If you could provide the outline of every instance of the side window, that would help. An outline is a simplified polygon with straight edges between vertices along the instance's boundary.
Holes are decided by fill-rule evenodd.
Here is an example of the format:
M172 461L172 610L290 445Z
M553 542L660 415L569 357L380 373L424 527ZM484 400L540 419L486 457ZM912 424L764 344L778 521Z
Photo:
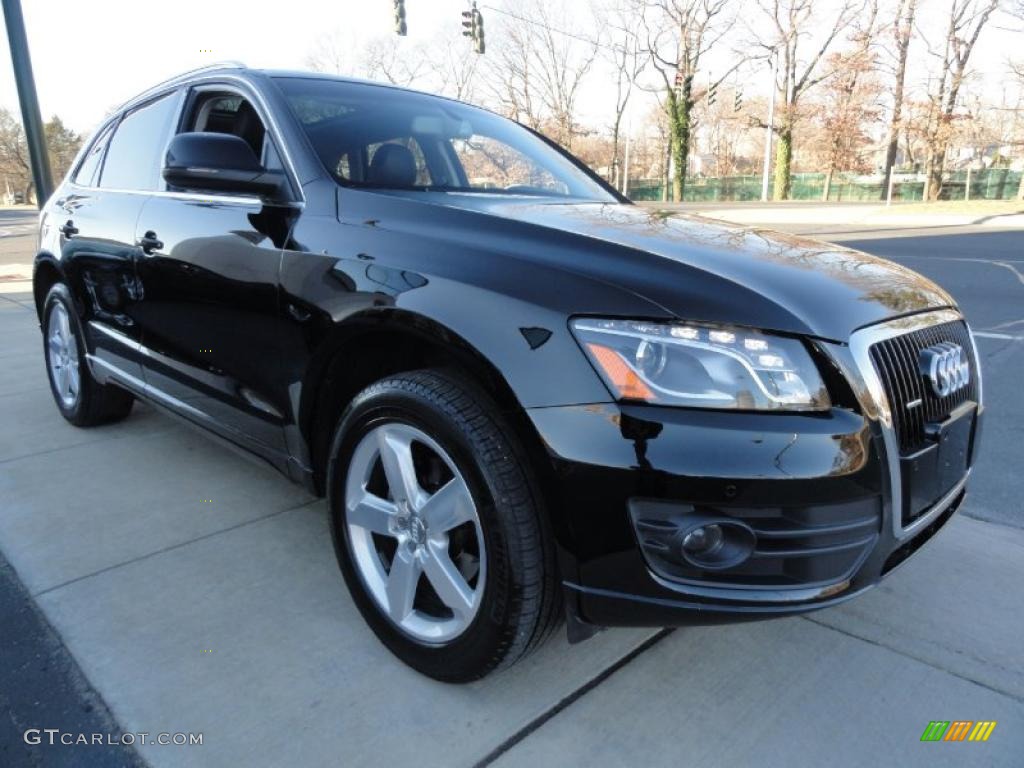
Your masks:
M487 136L475 135L468 138L452 138L451 145L464 169L470 188L494 189L523 188L550 190L566 195L565 185L554 178L550 172L539 166L526 156L507 144Z
M267 158L265 146L266 129L256 110L249 101L239 94L231 93L198 93L185 126L185 131L223 133L238 136L248 143L256 156L266 165Z
M158 184L160 164L168 133L169 124L174 114L176 99L168 95L135 110L125 116L117 127L109 144L100 179L100 186L104 188L140 190L155 190Z
M338 161L335 173L341 179L352 182L353 178L352 164L348 152L344 152L338 160Z
M88 187L95 186L97 182L98 173L105 148L110 137L113 123L104 128L88 150L73 178L75 184Z

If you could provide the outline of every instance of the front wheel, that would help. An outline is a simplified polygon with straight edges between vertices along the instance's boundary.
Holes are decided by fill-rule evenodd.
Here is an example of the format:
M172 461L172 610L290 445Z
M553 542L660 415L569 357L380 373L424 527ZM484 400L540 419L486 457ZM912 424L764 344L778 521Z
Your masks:
M479 678L518 659L537 646L556 624L559 614L552 542L541 515L539 499L517 440L487 396L437 371L421 371L389 377L372 385L357 396L343 414L334 436L328 473L328 493L335 550L351 594L367 622L389 649L412 667L436 679L457 682Z

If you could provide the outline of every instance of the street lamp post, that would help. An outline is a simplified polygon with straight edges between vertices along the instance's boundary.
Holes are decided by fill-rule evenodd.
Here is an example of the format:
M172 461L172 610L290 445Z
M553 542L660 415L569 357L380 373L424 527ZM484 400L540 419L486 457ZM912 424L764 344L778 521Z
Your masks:
M778 58L777 49L771 49L772 72L766 132L763 166L761 198L762 202L768 202L769 174L772 150L774 110L777 86L777 76Z
M37 205L41 208L49 197L53 187L45 137L35 86L20 0L2 0L2 4L24 129L30 157L30 164L36 192Z

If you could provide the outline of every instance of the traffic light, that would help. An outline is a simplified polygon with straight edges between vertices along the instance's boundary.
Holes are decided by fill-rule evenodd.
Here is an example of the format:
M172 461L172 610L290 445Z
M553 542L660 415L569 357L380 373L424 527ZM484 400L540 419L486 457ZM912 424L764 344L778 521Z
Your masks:
M396 35L405 36L407 32L405 0L393 0L394 6L394 22Z
M682 71L676 71L674 82L676 92L683 93L684 89L686 93L690 93L692 90L693 75L688 75L684 76Z
M741 89L737 89L734 93L734 112L741 112L743 99Z
M717 91L718 83L716 82L710 84L708 88L708 105L712 106L715 104L717 96Z
M483 22L482 14L478 11L474 2L471 10L465 11L461 13L463 30L463 36L469 37L473 43L475 52L482 55L485 51L485 44Z
M476 21L476 27L475 50L477 54L485 54L485 42L483 17L481 13L474 8L474 10Z

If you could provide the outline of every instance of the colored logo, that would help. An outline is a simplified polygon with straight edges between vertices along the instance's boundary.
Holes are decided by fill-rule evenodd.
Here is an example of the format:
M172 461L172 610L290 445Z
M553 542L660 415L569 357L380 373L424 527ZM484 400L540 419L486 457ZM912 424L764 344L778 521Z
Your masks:
M987 741L991 735L997 723L996 721L930 721L921 737L920 741Z

